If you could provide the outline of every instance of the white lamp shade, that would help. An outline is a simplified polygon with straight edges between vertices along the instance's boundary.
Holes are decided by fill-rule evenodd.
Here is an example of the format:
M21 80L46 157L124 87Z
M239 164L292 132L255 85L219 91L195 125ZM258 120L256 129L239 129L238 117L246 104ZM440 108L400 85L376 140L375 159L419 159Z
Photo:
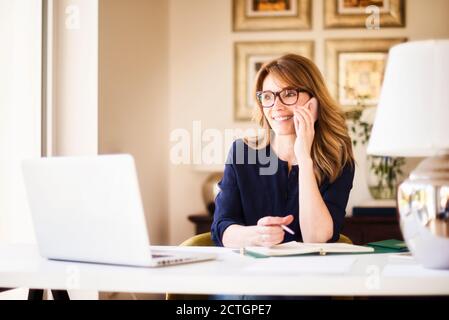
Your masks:
M447 40L437 40L413 42L397 45L390 50L386 71L375 120L367 150L368 154L390 156L420 157L449 154L449 39Z

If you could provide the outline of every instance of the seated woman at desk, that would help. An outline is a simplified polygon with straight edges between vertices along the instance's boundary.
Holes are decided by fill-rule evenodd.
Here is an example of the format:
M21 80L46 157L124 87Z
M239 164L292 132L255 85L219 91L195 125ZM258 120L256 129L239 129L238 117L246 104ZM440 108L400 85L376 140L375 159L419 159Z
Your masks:
M289 241L301 241L311 243L337 242L344 221L345 211L354 176L354 161L351 142L345 121L345 116L326 88L323 77L315 64L308 59L297 55L289 54L265 64L258 73L255 84L256 112L255 118L265 133L257 138L247 138L234 142L224 169L224 175L219 185L221 192L216 196L214 219L211 229L213 241L219 246L239 248L247 246L270 246ZM282 226L288 226L295 234L286 233Z

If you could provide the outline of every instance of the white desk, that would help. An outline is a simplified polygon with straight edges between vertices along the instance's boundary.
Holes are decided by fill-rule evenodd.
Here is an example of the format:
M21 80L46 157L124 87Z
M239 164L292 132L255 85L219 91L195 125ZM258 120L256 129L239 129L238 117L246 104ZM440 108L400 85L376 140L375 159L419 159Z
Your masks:
M212 251L219 253L219 260L160 268L140 268L81 263L50 261L40 258L35 246L11 245L2 245L0 249L0 287L16 287L77 290L91 290L111 292L180 293L213 294L288 295L363 296L394 295L449 295L449 271L427 271L419 267L412 258L393 257L387 254L377 254L330 257L334 259L356 259L346 272L334 273L321 270L314 272L297 272L290 270L285 274L267 270L256 270L261 260L239 255L225 248L197 247L188 250ZM313 256L301 261L305 262L328 257ZM299 261L307 257L297 257L295 264ZM176 247L163 247L171 249Z

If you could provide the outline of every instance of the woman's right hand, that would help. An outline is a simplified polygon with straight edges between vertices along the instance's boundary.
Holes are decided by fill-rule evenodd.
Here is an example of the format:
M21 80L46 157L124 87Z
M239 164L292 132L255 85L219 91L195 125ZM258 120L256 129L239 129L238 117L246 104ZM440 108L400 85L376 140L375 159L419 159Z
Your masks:
M255 234L251 242L254 245L259 246L270 247L282 243L285 235L285 231L279 225L288 225L292 223L295 218L291 215L284 217L279 217L267 216L262 218L258 220L257 226L254 227Z

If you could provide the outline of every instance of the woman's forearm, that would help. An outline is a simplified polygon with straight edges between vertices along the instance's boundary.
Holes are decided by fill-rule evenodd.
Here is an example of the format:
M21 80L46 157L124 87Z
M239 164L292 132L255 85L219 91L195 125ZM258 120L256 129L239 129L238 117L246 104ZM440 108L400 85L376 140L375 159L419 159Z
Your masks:
M227 227L223 234L222 242L225 247L238 248L255 245L254 240L257 235L256 226L245 226L234 224Z
M333 220L321 196L316 179L314 175L312 158L300 162L299 173L299 206L300 210L299 219L300 227L303 239L304 242L315 243L324 243L331 239L333 234Z

